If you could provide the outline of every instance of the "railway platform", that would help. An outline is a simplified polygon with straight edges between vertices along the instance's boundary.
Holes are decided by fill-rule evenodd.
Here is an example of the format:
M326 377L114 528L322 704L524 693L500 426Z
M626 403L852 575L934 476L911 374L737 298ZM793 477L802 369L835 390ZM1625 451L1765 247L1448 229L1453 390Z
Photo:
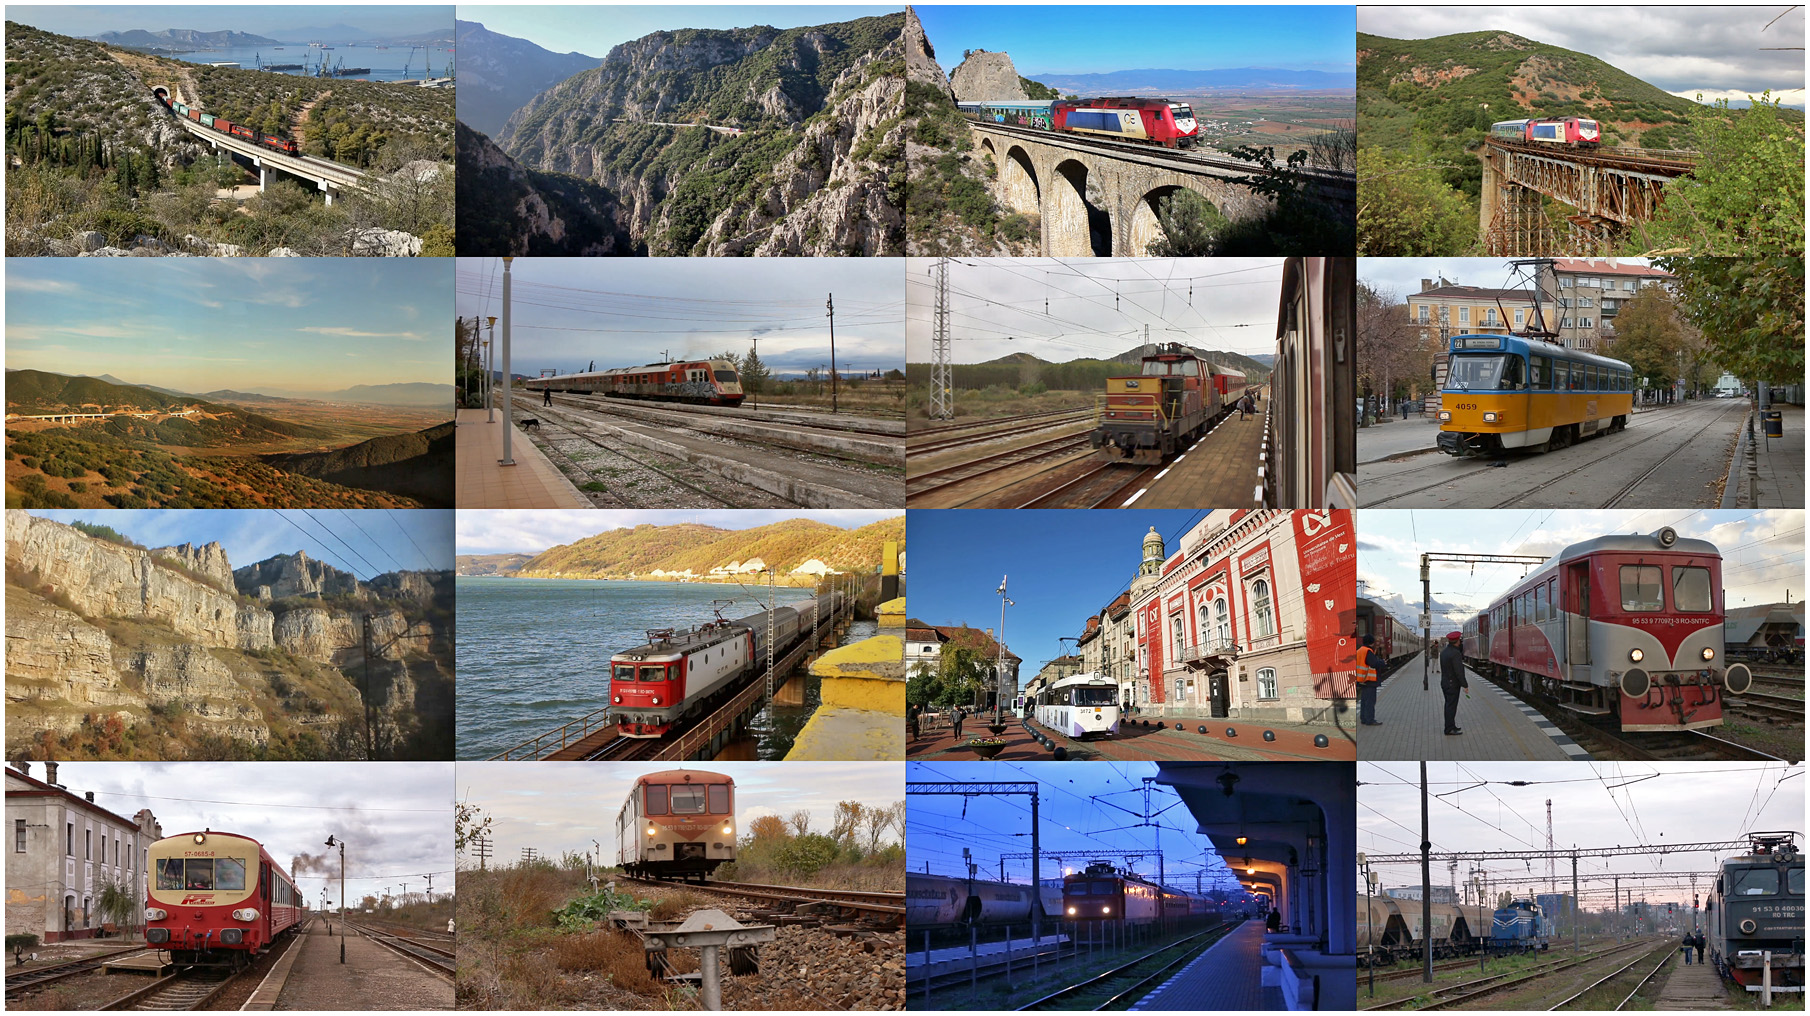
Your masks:
M272 1008L276 1010L311 1011L360 1010L451 1010L454 1006L454 988L451 979L429 972L421 963L398 954L355 932L344 936L345 962L340 964L340 920L313 920L294 948L297 958ZM329 924L336 934L326 934Z
M1135 494L1121 506L1145 508L1198 508L1204 506L1249 506L1259 483L1258 474L1268 403L1263 404L1257 413L1241 420L1236 411L1227 414L1190 448L1176 457L1139 494Z
M1756 508L1802 508L1805 504L1805 472L1804 407L1784 405L1772 407L1781 413L1783 437L1768 439L1764 437L1759 422L1755 421L1755 436L1750 442L1743 427L1731 468L1730 482L1725 489L1723 507Z
M917 947L906 949L906 977L908 986L915 986L917 993L910 1001L921 1002L923 981L927 978L940 978L969 971L973 967L982 980L1002 973L991 967L1009 961L1015 967L1022 965L1027 972L1033 964L1059 961L1069 940L1067 935L1046 928L1040 940L1032 941L1027 920L1014 938L977 943L972 951L965 945L924 949L921 934ZM988 934L1000 934L1000 929L991 929Z
M503 416L498 412L495 423L488 423L485 409L460 409L456 411L455 447L456 451L456 505L461 508L587 508L594 507L517 427L512 443L513 466L502 466Z
M1443 695L1439 686L1436 657L1429 661L1432 673L1423 692L1421 659L1417 656L1380 683L1375 714L1382 726L1359 729L1358 758L1373 761L1431 760L1588 760L1590 755L1543 716L1467 667L1470 697L1461 696L1456 716L1462 735L1443 734Z
M1668 976L1653 1007L1659 1011L1685 1010L1690 1011L1725 1010L1734 1008L1726 988L1712 965L1694 963L1690 965L1675 962L1673 971Z
M1171 1011L1281 1011L1287 1009L1281 987L1270 984L1264 973L1266 965L1264 954L1265 929L1260 921L1246 921L1187 964L1166 981L1130 1007L1133 1012Z

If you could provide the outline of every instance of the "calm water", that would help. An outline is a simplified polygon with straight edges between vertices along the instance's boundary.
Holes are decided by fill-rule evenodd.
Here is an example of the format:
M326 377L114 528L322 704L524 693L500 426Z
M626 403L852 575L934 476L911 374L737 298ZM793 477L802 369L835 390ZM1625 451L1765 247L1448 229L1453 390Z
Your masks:
M411 60L411 46L393 46L381 50L362 44L355 47L333 44L333 49L325 52L302 43L285 43L280 50L271 46L233 47L195 52L167 54L177 59L200 64L235 62L247 70L269 70L272 64L305 64L308 70L280 72L294 74L312 73L324 56L329 66L342 65L347 68L371 68L370 73L356 76L367 80L386 81L403 80L406 62L408 79L420 81L429 62L421 50L415 50ZM455 56L444 47L433 47L427 51L434 77L446 77Z
M457 578L457 752L460 759L484 759L608 704L608 658L612 653L645 643L647 628L686 628L714 619L712 600L735 599L723 612L729 620L754 613L765 605L765 590L732 585L649 582L463 577ZM810 589L775 588L774 599L780 605L810 598Z

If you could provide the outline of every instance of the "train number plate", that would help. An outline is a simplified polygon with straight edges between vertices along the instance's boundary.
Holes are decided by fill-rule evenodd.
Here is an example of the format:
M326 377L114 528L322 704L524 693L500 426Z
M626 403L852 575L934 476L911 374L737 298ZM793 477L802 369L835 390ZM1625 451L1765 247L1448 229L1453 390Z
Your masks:
M1476 410L1479 408L1478 404L1464 404L1456 404L1454 408L1458 410Z

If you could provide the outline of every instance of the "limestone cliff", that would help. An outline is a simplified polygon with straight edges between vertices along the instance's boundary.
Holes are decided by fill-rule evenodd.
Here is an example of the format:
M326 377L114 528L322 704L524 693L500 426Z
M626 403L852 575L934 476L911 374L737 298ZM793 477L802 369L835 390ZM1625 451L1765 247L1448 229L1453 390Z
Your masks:
M907 7L903 39L908 83L930 85L939 90L952 99L949 82L936 58L934 47L929 40L913 7Z
M1022 86L1020 78L1008 54L983 50L974 50L967 53L964 60L951 74L950 82L955 98L959 101L1026 101L1028 97Z

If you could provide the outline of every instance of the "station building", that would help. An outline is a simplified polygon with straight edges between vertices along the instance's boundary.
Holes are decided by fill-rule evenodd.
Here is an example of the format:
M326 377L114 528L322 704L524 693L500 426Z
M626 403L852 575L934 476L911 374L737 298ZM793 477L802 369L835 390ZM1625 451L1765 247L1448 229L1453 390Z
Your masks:
M128 819L96 804L93 792L78 794L58 783L58 763L48 762L43 780L30 776L30 763L15 762L5 770L6 817L13 841L6 872L6 927L9 933L34 933L45 943L97 937L112 920L101 914L97 905L101 887L109 882L129 888L134 902L126 922L135 928L141 920L146 891L146 858L149 845L162 837L160 824L148 807Z
M1355 648L1355 539L1349 510L1216 509L1210 512L1180 538L1178 549L1160 562L1153 577L1131 596L1139 676L1148 686L1147 713L1297 724L1342 724L1354 696Z

